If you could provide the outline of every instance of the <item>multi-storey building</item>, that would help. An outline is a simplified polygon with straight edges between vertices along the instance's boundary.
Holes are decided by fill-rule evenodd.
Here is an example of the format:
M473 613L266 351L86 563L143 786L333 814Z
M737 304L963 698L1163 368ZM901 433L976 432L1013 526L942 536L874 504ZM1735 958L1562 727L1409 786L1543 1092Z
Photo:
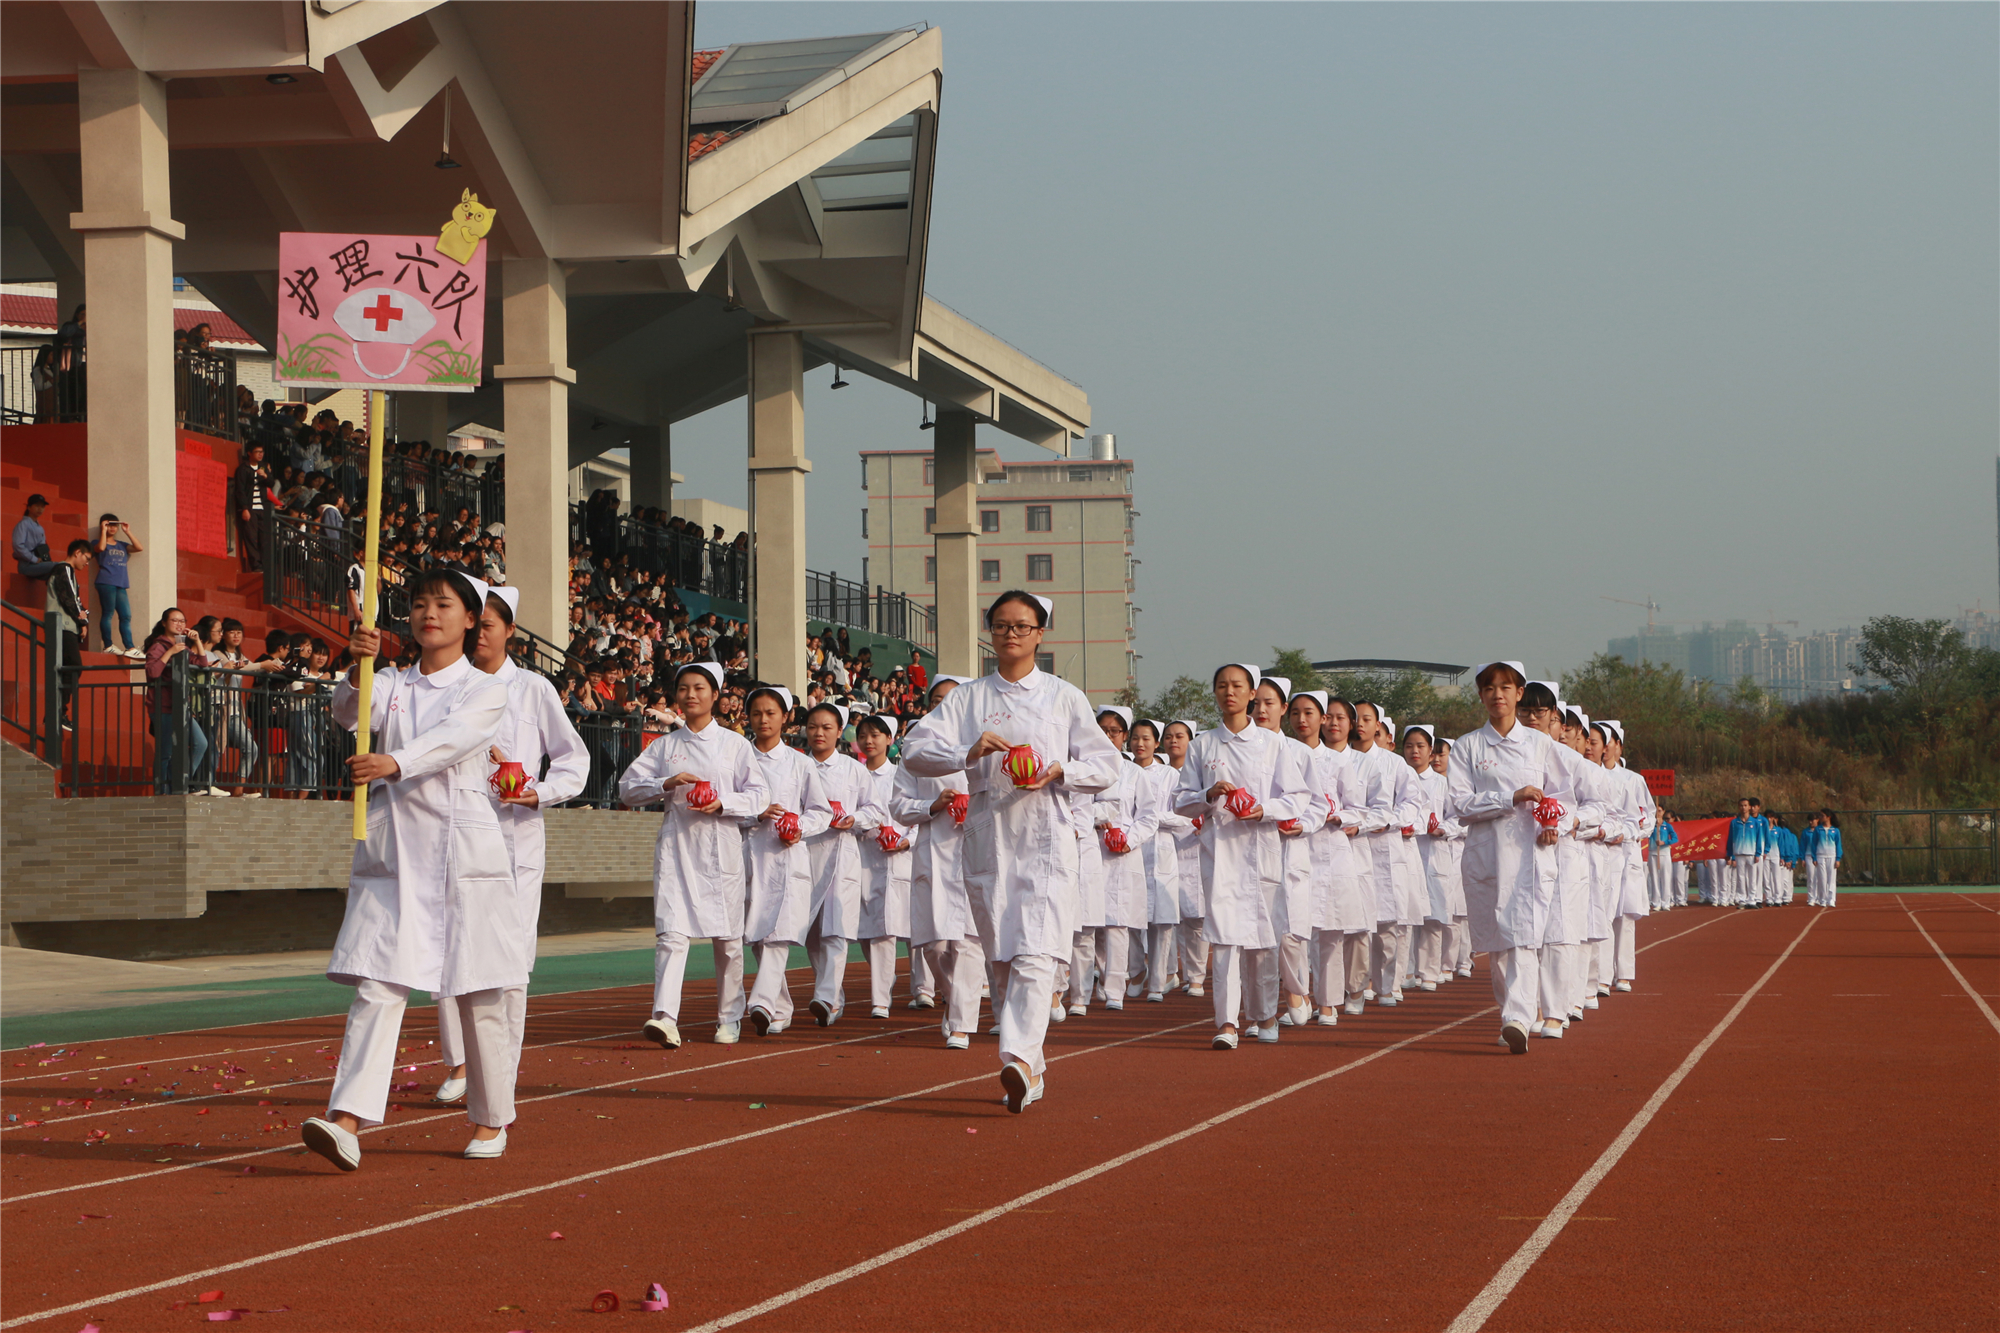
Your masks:
M1136 681L1133 531L1133 463L1116 457L1112 436L1091 436L1091 456L1004 463L993 450L979 450L979 587L988 596L1016 586L1049 598L1056 608L1043 642L1041 667L1084 689L1094 702L1106 702ZM861 581L935 608L934 481L930 451L864 451L862 530L869 552Z

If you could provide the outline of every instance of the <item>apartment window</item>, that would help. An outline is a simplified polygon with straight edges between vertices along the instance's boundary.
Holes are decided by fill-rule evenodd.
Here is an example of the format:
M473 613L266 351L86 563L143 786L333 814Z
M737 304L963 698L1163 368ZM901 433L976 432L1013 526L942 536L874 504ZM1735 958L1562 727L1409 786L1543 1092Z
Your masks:
M869 536L869 512L867 508L861 509L861 536L866 540Z
M1068 479L1072 482L1088 482L1092 480L1091 470L1087 468L1071 468L1068 472Z
M1055 670L1055 660L1052 652L1038 652L1035 656L1035 664L1037 669L1048 674L1053 674Z
M928 533L933 531L936 519L936 512L935 508L925 508L924 531Z
M998 533L1000 529L1000 515L998 510L980 510L980 529L982 533Z
M935 556L925 556L924 561L924 580L926 584L935 584L937 563Z
M1052 511L1050 506L1029 505L1027 509L1027 530L1031 532L1052 530Z
M1001 562L997 560L981 560L980 565L980 582L985 583L998 583L1001 579Z
M923 483L927 488L935 485L935 459L926 459L923 463Z
M1053 557L1049 554L1030 554L1027 558L1027 581L1052 581L1054 577L1053 572Z

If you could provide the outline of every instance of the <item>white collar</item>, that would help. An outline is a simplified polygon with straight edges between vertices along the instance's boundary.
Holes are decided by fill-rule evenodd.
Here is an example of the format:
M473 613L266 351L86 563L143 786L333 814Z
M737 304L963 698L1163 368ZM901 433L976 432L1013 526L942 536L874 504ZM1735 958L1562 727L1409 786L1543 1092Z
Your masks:
M422 684L435 689L443 689L457 684L470 672L474 670L469 657L462 656L451 664L427 675L422 672L421 663L413 665L410 669L413 684Z
M1030 671L1018 681L1009 681L996 670L993 675L998 687L1005 690L1022 691L1030 691L1037 687L1044 674L1040 672L1038 667L1031 667Z

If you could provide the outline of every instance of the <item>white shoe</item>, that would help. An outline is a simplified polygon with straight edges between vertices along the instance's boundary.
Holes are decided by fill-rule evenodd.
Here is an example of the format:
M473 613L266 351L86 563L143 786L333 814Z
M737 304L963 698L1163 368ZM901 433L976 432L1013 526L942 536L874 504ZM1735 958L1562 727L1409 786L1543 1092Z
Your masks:
M1236 1050L1238 1045L1238 1038L1236 1034L1225 1031L1218 1031L1212 1040L1211 1045L1212 1049L1221 1050Z
M1623 993L1630 993L1632 990L1632 983L1628 980L1620 980L1614 983L1613 990Z
M1429 981L1420 982L1419 988L1423 991L1428 992L1435 992L1438 988L1437 983Z
M1371 1001L1377 998L1376 993L1372 986L1364 987L1364 989L1361 994L1364 1001Z
M1397 988L1392 995L1393 1001L1399 1004L1404 1001L1405 997L1401 988Z
M1146 992L1143 979L1135 981L1128 981L1126 988L1126 998L1137 998Z
M740 1023L719 1024L712 1038L713 1042L717 1044L738 1044L740 1037Z
M1321 1026L1338 1026L1338 1012L1317 1012L1314 1016L1314 1021Z
M946 1036L945 1048L951 1050L964 1050L969 1049L969 1035L962 1033L953 1033Z
M1456 975L1461 978L1470 978L1472 975L1472 969L1468 966L1457 969Z
M822 1000L814 999L810 1004L809 1008L818 1026L824 1028L832 1026L842 1011L831 1006Z
M310 1117L301 1124L301 1138L306 1147L322 1156L344 1171L357 1170L360 1163L361 1153L357 1135L321 1117Z
M497 1158L504 1155L507 1142L507 1133L504 1127L497 1136L487 1140L473 1139L464 1150L463 1156L469 1159L482 1159Z
M1400 997L1392 995L1376 995L1373 1000L1379 1005L1393 1007L1401 1002Z
M1550 1019L1541 1024L1537 1035L1544 1038L1560 1039L1564 1034L1563 1024L1558 1020Z
M1588 1010L1593 1010L1599 1008L1599 1001L1597 995L1588 995L1581 1003L1581 1008Z
M983 983L981 987L981 999L991 999L991 988L990 983Z
M211 786L207 789L206 794L212 797L227 797L229 794L227 790L217 786Z
M1068 1015L1073 1016L1082 1017L1087 1015L1087 1005L1079 1003L1073 1004L1068 1008Z
M1104 1003L1107 998L1105 988L1101 980L1093 985L1091 996L1091 1002Z
M1309 1004L1303 1004L1291 1007L1289 1013L1290 1025L1300 1027L1306 1026L1311 1020L1313 1010Z
M460 1102L466 1097L468 1084L464 1077L448 1077L437 1089L435 1099L438 1103L449 1104Z
M1059 1000L1051 1004L1050 1021L1054 1023L1060 1023L1065 1021L1068 1015L1068 1011Z
M1034 1102L1040 1099L1045 1082L1033 1078L1027 1066L1015 1060L1004 1067L1000 1076L1007 1108L1010 1112L1018 1114Z
M1156 1003L1164 1003L1165 996L1163 992L1147 992L1144 997L1147 1002Z
M1276 1020L1276 1025L1289 1026L1296 1026L1298 1025L1293 1018L1290 1009L1279 1014Z
M262 799L265 794L261 792L251 791L245 791L239 799Z
M1105 1005L1107 1012L1122 1012L1124 1007L1122 1001L1118 1000L1108 1000Z
M890 1011L887 1007L879 1006L871 1006L871 1017L877 1019L885 1019L890 1017Z
M1360 1016L1364 1011L1364 1001L1360 999L1349 999L1344 1007L1346 1013L1350 1016Z
M759 1037L768 1036L775 1030L780 1030L774 1022L772 1015L763 1006L751 1006L748 1016Z
M909 1008L916 1010L925 1010L937 1007L933 995L919 993L909 1001Z
M677 1050L683 1041L676 1023L667 1019L650 1019L642 1026L642 1034L646 1039L667 1050Z
M1191 983L1186 992L1190 997L1197 998L1201 998L1205 996L1205 988L1199 983Z
M1527 1028L1517 1020L1511 1020L1504 1024L1501 1033L1501 1041L1514 1054L1522 1054L1527 1052L1529 1034Z
M1261 1043L1271 1044L1279 1041L1280 1037L1277 1023L1266 1023L1256 1028L1257 1040Z
M1599 996L1608 996L1611 992L1611 986L1601 983L1596 988Z
M1568 1014L1567 1021L1582 1021L1584 1015L1581 1006L1572 1006Z
M1257 1039L1259 1035L1259 1029L1257 1024L1249 1024L1241 1029L1241 1034L1244 1038L1251 1039Z

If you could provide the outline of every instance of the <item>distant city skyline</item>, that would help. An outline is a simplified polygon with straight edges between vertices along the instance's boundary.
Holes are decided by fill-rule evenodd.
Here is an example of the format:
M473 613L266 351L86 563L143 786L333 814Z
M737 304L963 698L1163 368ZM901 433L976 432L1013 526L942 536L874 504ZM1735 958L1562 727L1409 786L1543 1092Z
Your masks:
M1987 469L2000 437L2000 9L1966 5L750 4L705 0L696 13L700 44L941 26L946 72L927 287L1089 391L1094 421L1137 465L1140 688L1294 645L1314 658L1527 659L1538 674L1579 666L1633 621L1610 597L1660 601L1669 620L1859 626L1874 614L1955 618L1963 607L2000 607ZM861 451L925 447L916 401L865 379L834 395L822 370L807 381L809 565L858 570ZM742 504L745 412L740 400L674 428L685 494ZM1011 462L1048 457L988 429L979 438Z

